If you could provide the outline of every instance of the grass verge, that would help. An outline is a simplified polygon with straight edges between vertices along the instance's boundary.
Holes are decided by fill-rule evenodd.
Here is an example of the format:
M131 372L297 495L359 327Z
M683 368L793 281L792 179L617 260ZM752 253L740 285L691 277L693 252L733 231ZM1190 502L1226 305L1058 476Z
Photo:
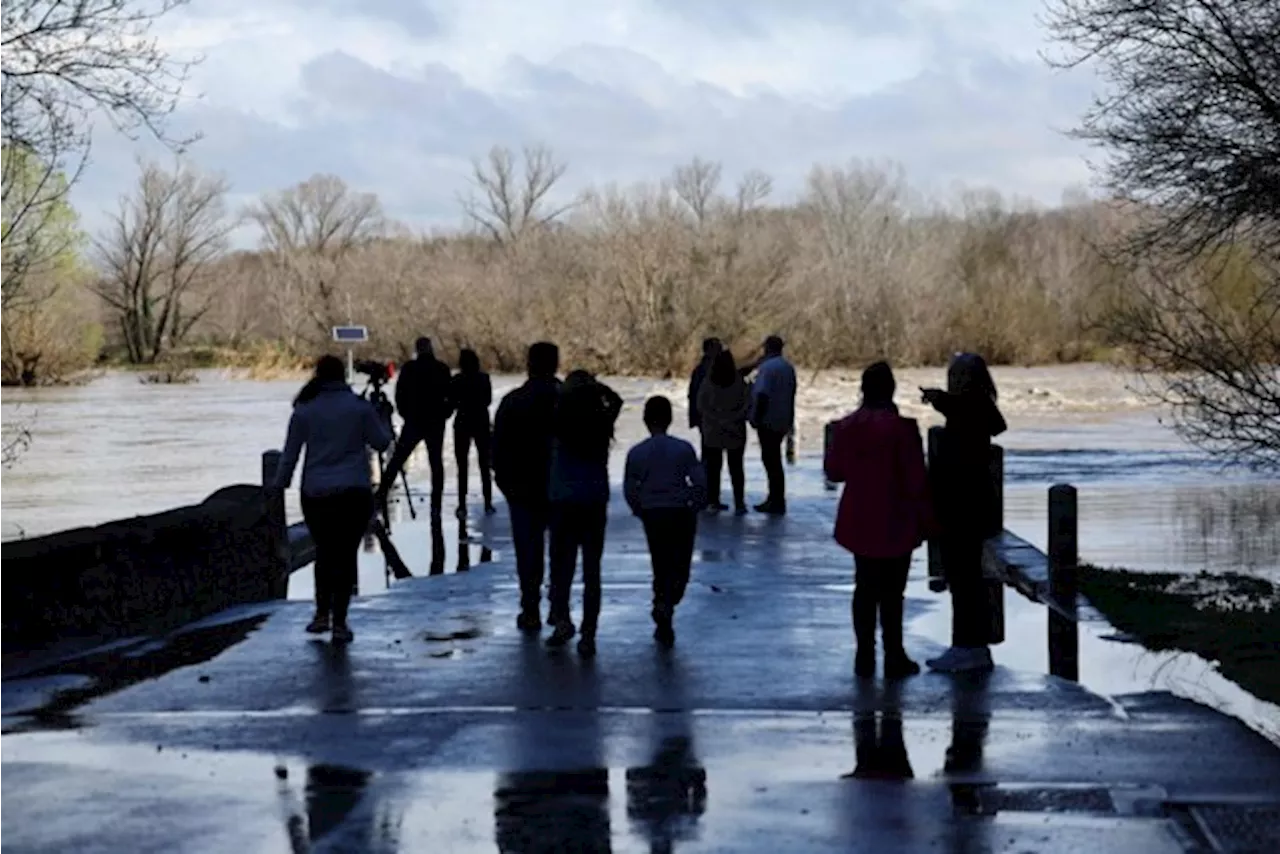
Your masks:
M1143 573L1087 566L1080 569L1081 592L1117 628L1138 638L1147 648L1158 651L1173 650L1194 653L1207 660L1217 662L1221 674L1260 699L1280 705L1280 589L1262 578L1234 573L1189 575L1165 573Z

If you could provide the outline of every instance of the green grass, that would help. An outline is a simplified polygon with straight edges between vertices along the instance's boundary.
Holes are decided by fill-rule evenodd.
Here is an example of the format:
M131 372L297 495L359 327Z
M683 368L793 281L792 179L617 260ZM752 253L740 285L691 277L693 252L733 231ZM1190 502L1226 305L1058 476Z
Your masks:
M1218 663L1221 674L1259 698L1280 705L1280 589L1264 579L1235 573L1187 575L1164 573L1141 573L1087 566L1080 569L1081 590L1115 627L1137 637L1148 649L1190 652Z

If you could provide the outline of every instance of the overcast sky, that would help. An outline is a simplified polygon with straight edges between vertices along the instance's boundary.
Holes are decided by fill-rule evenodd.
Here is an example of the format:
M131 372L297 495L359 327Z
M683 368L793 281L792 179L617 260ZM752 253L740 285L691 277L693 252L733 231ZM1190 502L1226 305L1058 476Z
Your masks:
M459 223L458 193L466 188L470 160L495 144L546 143L567 163L566 193L589 183L654 179L696 155L722 162L729 177L754 167L772 174L780 197L794 196L813 163L846 163L850 158L895 159L915 185L944 194L958 182L1051 203L1089 180L1081 146L1062 136L1082 112L1095 82L1087 72L1055 72L1042 62L1041 0L193 0L157 27L163 42L178 55L202 54L173 129L205 133L190 155L201 166L227 175L237 203L326 171L379 195L390 214L419 226ZM76 192L85 225L93 230L135 176L134 158L155 148L100 133L91 169Z

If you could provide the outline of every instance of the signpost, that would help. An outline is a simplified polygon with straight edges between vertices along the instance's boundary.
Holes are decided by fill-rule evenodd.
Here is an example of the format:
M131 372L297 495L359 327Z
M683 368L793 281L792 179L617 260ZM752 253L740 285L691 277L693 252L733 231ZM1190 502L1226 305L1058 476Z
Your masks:
M368 327L355 325L332 326L333 340L338 343L344 343L348 346L346 351L347 361L347 383L353 382L354 374L353 345L368 342Z

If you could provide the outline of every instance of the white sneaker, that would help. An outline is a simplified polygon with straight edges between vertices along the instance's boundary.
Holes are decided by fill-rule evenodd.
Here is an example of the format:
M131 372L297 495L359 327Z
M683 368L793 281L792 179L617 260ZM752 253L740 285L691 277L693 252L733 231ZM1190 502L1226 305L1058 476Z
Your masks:
M967 672L988 670L994 667L988 646L970 648L952 648L938 658L926 662L930 668L943 672Z
M926 660L926 665L931 669L947 672L954 670L959 663L964 659L964 653L960 648L954 647L949 647L943 654L935 658Z

